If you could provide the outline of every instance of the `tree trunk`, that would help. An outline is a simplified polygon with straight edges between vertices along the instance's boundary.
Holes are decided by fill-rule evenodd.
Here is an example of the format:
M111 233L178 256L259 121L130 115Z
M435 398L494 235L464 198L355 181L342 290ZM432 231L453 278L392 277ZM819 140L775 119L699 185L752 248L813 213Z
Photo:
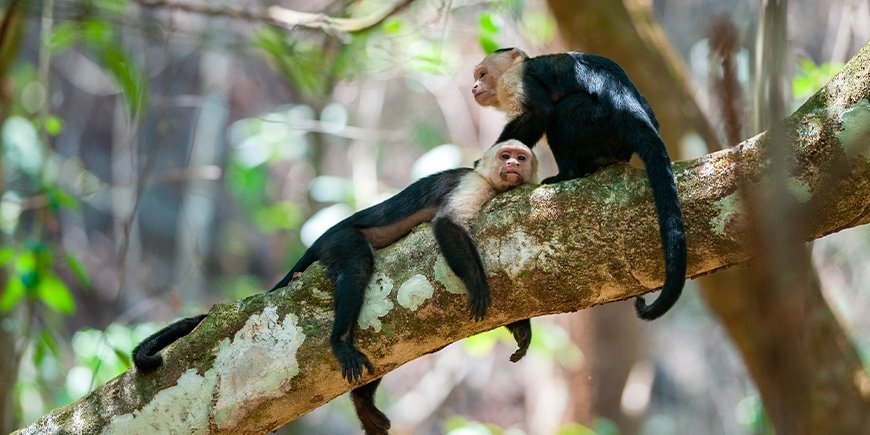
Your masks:
M463 287L448 273L426 224L402 240L378 252L375 275L368 291L356 343L373 361L377 373L364 379L370 381L417 357L435 351L461 338L524 318L575 310L651 292L662 284L663 268L655 214L644 171L617 164L590 176L555 185L520 187L491 201L474 223L474 231L492 286L494 304L482 322L468 321ZM353 387L342 380L326 338L332 318L329 282L321 265L315 265L286 289L214 307L198 329L165 352L166 364L149 375L130 370L72 404L53 411L20 433L41 433L62 430L78 433L263 433L285 424ZM810 193L800 211L812 215L801 239L811 240L836 231L870 222L870 43L846 67L843 72L786 121L787 139L799 164L790 176ZM758 191L768 173L763 153L768 139L762 134L733 148L675 165L689 242L688 276L694 277L749 260L749 242L736 190ZM870 383L864 371L850 373L855 382L848 387L854 391ZM867 399L854 405L864 409L862 427L870 427Z
M808 253L801 249L785 249L796 255L789 269L809 272L799 285L780 293L771 291L770 282L753 276L759 274L761 267L738 266L728 271L699 279L707 305L720 319L739 350L761 394L764 405L779 433L852 433L867 411L867 386L856 385L854 374L861 372L862 366L855 349L822 296ZM716 139L689 90L682 73L684 68L657 24L648 1L617 2L599 1L577 3L549 0L564 40L585 50L604 54L617 60L648 99L656 112L666 144L673 145L687 133L694 131L704 138L711 150L716 149ZM794 319L795 330L781 327L784 319ZM797 339L779 336L783 330ZM670 152L677 156L679 150L672 146ZM814 315L806 316L809 309Z
M694 134L702 138L711 150L719 149L719 143L714 131L696 102L685 78L685 67L671 46L654 16L650 2L638 1L629 2L606 0L595 0L579 2L572 0L548 0L561 37L568 49L604 55L617 61L625 70L644 96L649 100L661 125L660 132L671 156L678 159L681 154L679 143L688 135ZM627 415L622 408L621 395L630 371L644 350L636 348L641 342L641 325L633 321L634 311L626 303L626 307L614 307L606 312L598 310L577 314L583 316L583 328L573 328L569 331L591 365L572 375L572 412L569 418L573 421L588 423L594 418L603 417L610 419L627 435L638 433L640 415ZM577 393L587 387L596 391Z

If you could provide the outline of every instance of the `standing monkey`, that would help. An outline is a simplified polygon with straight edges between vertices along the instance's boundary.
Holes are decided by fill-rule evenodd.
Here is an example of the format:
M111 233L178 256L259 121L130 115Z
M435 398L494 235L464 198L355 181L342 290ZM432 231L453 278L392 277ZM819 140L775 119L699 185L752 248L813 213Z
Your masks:
M334 283L333 301L335 317L330 337L332 352L338 361L344 378L351 382L361 380L364 367L372 375L375 369L367 357L354 346L354 331L364 300L364 293L373 272L374 250L390 245L406 235L420 222L431 221L435 238L449 266L465 285L468 292L468 308L473 319L482 320L491 303L490 291L480 255L469 231L469 224L483 205L497 194L531 181L537 170L537 160L530 149L518 141L512 140L496 145L489 149L473 168L459 168L445 171L422 178L383 202L357 212L330 228L314 242L287 274L271 291L284 287L298 274L319 259L325 264L327 274ZM145 372L155 370L163 362L159 351L192 331L206 316L200 315L175 322L147 338L133 350L133 360L138 370ZM351 397L366 434L386 434L391 422L374 404L374 394L381 380L377 379L351 391ZM527 319L506 325L518 342L518 348L510 358L516 362L525 355L531 340L531 326Z
M656 319L669 310L679 298L685 281L686 261L685 231L670 159L658 132L658 123L650 107L619 65L604 57L573 52L544 55L531 58L515 47L498 50L487 56L474 69L475 83L472 90L476 102L482 106L491 106L507 113L509 120L499 137L498 142L515 138L532 148L545 134L557 164L558 174L542 180L543 185L584 176L613 163L629 160L632 153L636 153L644 163L657 212L666 268L665 282L659 297L649 306L638 296L635 305L638 316L646 320Z

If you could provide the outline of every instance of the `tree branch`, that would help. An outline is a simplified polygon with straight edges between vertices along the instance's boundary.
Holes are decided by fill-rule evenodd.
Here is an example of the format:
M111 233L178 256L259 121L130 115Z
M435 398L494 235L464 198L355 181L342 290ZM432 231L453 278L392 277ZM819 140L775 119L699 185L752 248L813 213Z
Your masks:
M323 31L337 37L342 40L347 40L348 34L356 33L371 29L398 12L410 5L413 0L399 0L395 3L365 17L349 18L334 18L322 13L312 13L295 11L279 6L270 6L266 12L246 8L223 5L217 6L206 3L193 3L177 2L166 0L135 0L136 3L143 7L158 9L162 8L176 10L208 16L218 16L259 22L292 30L298 28Z
M464 287L448 270L426 225L419 227L403 240L378 252L375 278L368 289L357 342L377 368L376 378L411 360L466 337L520 319L547 314L573 311L646 293L660 286L664 275L656 216L643 171L617 164L586 178L555 185L521 187L490 202L473 227L493 289L493 305L483 322L470 322L465 307ZM262 433L274 429L349 390L330 351L327 338L332 319L330 284L321 266L316 264L287 289L216 306L199 328L164 353L166 364L154 374L141 374L132 369L69 406L57 409L20 433L56 432L59 428L77 433L205 433ZM794 148L795 161L789 182L809 219L802 237L807 240L870 222L870 45L866 45L839 75L785 122L788 143ZM753 191L764 187L768 176L763 152L767 139L763 133L733 148L674 165L686 222L689 255L688 275L694 277L749 260L749 239L743 228L738 187Z

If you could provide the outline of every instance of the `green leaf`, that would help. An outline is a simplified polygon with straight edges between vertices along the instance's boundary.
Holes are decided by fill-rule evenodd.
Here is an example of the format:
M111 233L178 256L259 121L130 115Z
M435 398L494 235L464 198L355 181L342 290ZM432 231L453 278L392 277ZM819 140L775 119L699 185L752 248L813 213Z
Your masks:
M81 27L83 36L86 42L95 46L101 47L113 42L113 32L110 24L104 21L95 19L90 19L82 23Z
M44 126L45 130L48 134L52 136L56 136L62 132L63 126L63 121L59 118L55 116L48 116L45 120Z
M400 18L394 17L390 17L383 23L383 27L385 35L395 36L401 33L404 27L404 22Z
M498 43L490 37L485 36L481 36L478 40L481 47L486 54L490 54L496 50L500 48Z
M17 253L15 247L11 246L7 246L0 249L0 266L3 266L8 263L14 258Z
M65 258L70 269L76 277L81 284L86 287L92 287L92 281L85 267L73 254L69 253L65 253Z
M112 349L115 355L126 367L129 367L133 364L127 351L118 348L113 346Z
M138 115L146 105L147 95L146 89L147 85L144 80L143 75L136 64L117 46L113 44L107 45L101 51L102 62L110 71L121 89L127 103L130 117L134 117Z
M25 287L21 280L18 276L12 276L7 282L2 294L0 297L0 309L4 312L8 312L22 299L25 294Z
M55 185L46 187L46 193L48 197L51 208L55 211L62 207L72 210L78 210L78 203L75 197L68 193L58 186Z
M68 287L59 278L52 274L43 277L39 282L37 295L42 302L53 311L64 314L69 314L75 312L75 303Z
M59 359L60 355L58 344L54 338L47 329L42 329L39 333L35 345L33 360L36 366L41 365L45 358L45 356L51 354L54 358Z
M261 229L267 232L273 232L279 230L283 230L298 229L302 222L303 218L302 213L297 205L289 202L279 202L277 204L257 209L254 214L254 220Z
M479 18L480 32L493 34L499 32L500 27L497 23L497 18L493 14L488 12L485 12L480 14Z
M64 22L53 27L49 45L52 53L58 53L68 48L79 41L80 35L77 23L69 22Z

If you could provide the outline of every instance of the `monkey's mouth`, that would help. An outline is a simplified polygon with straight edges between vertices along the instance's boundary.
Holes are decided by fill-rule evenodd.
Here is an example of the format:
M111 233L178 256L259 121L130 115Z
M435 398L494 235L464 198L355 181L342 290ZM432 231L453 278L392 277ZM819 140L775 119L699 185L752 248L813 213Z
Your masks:
M500 173L500 179L518 184L523 182L523 176L520 172L511 170L507 170Z

